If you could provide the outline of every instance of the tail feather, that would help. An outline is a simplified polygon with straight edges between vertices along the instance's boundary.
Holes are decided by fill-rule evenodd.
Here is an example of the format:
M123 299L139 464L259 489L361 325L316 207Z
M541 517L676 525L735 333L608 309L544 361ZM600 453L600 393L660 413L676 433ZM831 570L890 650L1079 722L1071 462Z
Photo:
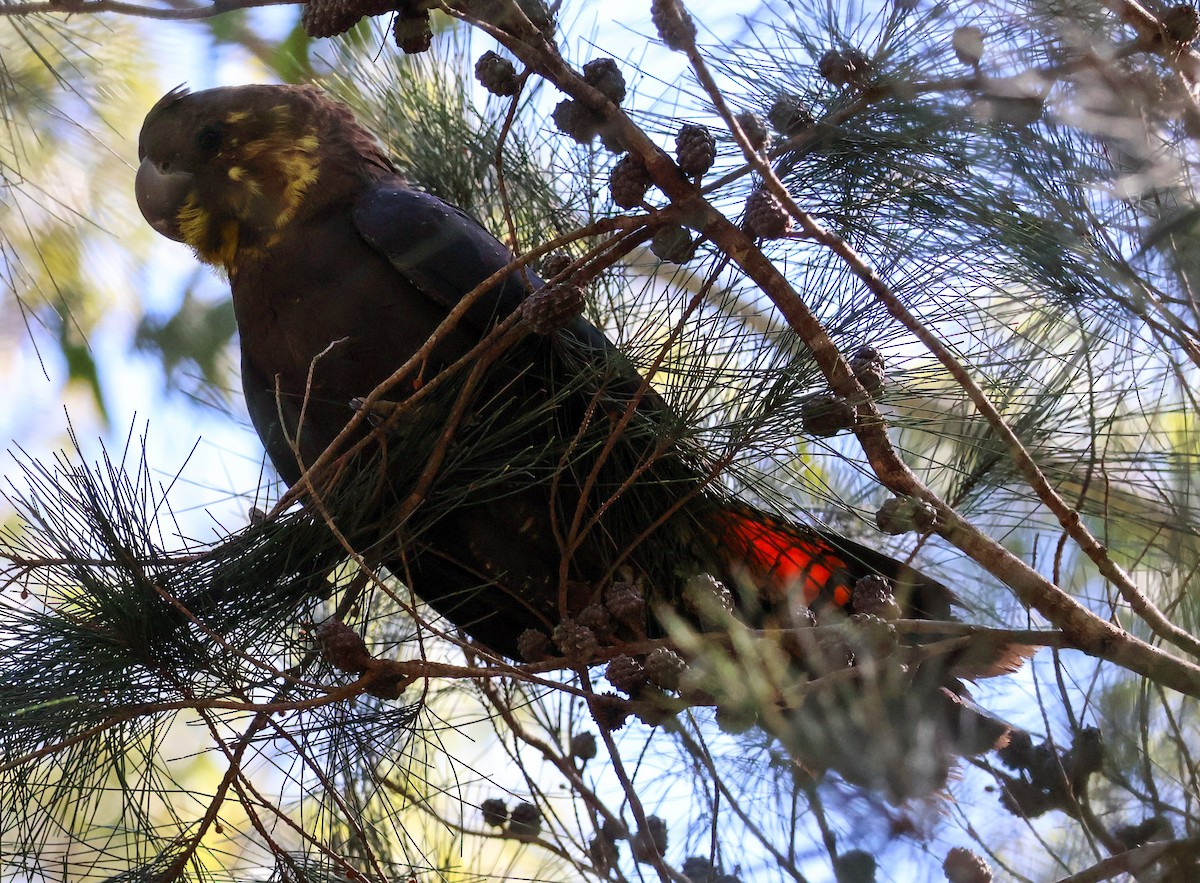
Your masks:
M900 799L938 791L953 773L957 757L981 754L1005 744L1011 727L974 704L962 682L1014 672L1035 649L982 635L940 634L935 624L923 628L878 666L861 666L857 677L832 681L790 712L784 737L795 760L810 769L834 769L847 781L883 789ZM903 562L828 531L790 524L746 507L720 510L708 521L711 542L728 576L751 593L743 617L771 619L774 610L790 611L797 602L819 612L832 607L854 614L856 583L865 576L878 575L888 580L904 618L953 622L952 607L964 606L950 589ZM813 640L799 640L788 646L799 670L817 678L826 670L810 656L819 651Z
M850 602L852 587L843 576L849 572L847 563L835 547L819 534L749 510L725 510L715 514L715 545L725 564L738 577L751 579L756 587L773 595L785 597L799 591L810 608L824 602L843 608Z
M908 663L929 668L936 666L956 679L972 681L1013 674L1038 650L1037 646L1013 642L996 636L985 631L971 634L940 634L927 628L916 634L909 633Z
M829 531L795 525L745 506L717 511L710 520L714 543L724 565L736 577L751 580L760 591L764 591L780 601L800 593L808 607L818 608L826 604L850 610L854 586L863 576L880 575L888 579L905 618L951 619L951 607L964 605L950 589L903 562Z
M978 706L965 694L943 686L938 694L939 713L944 716L954 741L953 748L955 752L967 756L979 755L1007 745L1012 729L1010 725L990 714Z
M914 680L893 674L880 681L866 680L856 685L844 684L813 694L805 704L792 712L781 734L795 760L812 771L833 770L845 780L904 799L929 795L943 788L963 756L974 756L1006 745L1011 731L1009 725L976 706L968 697L949 686L939 686L918 672Z
M953 607L967 607L951 589L911 566L878 551L828 531L792 524L746 507L721 510L712 521L716 526L715 544L728 571L737 578L749 579L758 591L766 594L763 606L784 605L800 593L806 606L817 610L828 604L854 614L853 591L858 580L874 574L887 579L900 607L902 618L954 622ZM955 677L971 680L1015 673L1038 648L999 640L986 635L973 635L948 649L941 665ZM932 643L940 638L924 636L921 643Z
M976 635L969 638L964 649L951 654L945 665L957 679L978 680L1016 673L1037 650L1036 646L1001 641L986 635Z

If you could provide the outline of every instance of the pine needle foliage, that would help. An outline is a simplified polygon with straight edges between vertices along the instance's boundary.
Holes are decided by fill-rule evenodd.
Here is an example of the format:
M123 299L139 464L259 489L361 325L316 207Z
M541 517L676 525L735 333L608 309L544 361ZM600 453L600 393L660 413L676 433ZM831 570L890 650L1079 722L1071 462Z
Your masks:
M0 206L0 321L6 330L5 347L37 361L40 375L82 388L104 414L103 377L87 342L103 316L117 306L131 308L134 268L130 247L148 240L133 224L134 201L122 189L127 166L115 143L127 134L129 108L151 98L146 65L134 66L138 43L136 23L122 19L105 23L91 16L69 26L58 16L43 13L12 17L0 11ZM114 237L124 239L124 249L112 248Z
M23 517L24 527L6 533L6 685L2 697L6 860L30 872L88 844L95 850L94 866L73 871L79 880L96 875L107 861L146 863L140 879L153 879L169 855L178 855L188 825L174 796L188 790L175 778L195 765L169 748L188 726L206 725L216 736L264 703L311 700L326 694L320 683L299 678L313 657L296 624L332 590L331 571L345 558L326 528L300 512L249 527L213 546L179 542L163 489L132 443L120 460L105 459L91 467L64 455L52 467L23 459L22 491L9 497ZM307 757L357 757L391 750L409 729L412 713L406 705L376 708L357 702L355 737L345 733L346 709L299 711ZM252 727L238 751L254 743Z
M704 124L716 135L715 165L684 193L681 175L657 173L644 205L622 212L607 197L616 154L558 131L551 114L560 92L585 102L574 73L601 51L556 37L566 60L496 16L505 3L450 3L465 25L440 35L429 56L397 61L365 26L330 44L322 78L384 141L412 182L478 215L519 254L555 241L589 285L588 313L617 343L610 373L575 370L557 395L441 433L470 383L466 369L446 376L401 423L381 426L382 450L352 476L211 543L185 539L136 439L119 460L20 456L9 497L23 521L4 536L0 686L0 845L16 879L208 880L571 879L809 880L938 879L951 846L966 843L1013 880L1155 872L1162 881L1192 880L1197 866L1196 745L1197 538L1195 413L1200 299L1196 295L1197 54L1156 19L1125 4L795 3L762 6L733 37L661 35L689 64L682 81L638 80L639 91L602 121L650 137L625 144L644 164L669 155L681 124ZM985 691L1023 729L1006 750L975 760L949 789L954 802L897 803L796 762L787 737L816 739L891 773L914 756L885 731L888 662L856 632L840 633L866 701L841 730L823 724L838 704L837 677L800 677L773 642L727 622L706 639L680 620L659 641L690 653L689 688L720 700L674 703L652 690L630 703L612 693L599 666L509 665L471 646L409 594L399 548L420 543L469 496L503 509L519 476L541 481L592 468L611 440L603 425L564 439L579 392L633 397L624 358L653 384L672 416L636 410L597 483L613 500L598 530L610 552L637 554L637 526L659 517L703 474L707 492L838 528L933 569L974 605L972 619L1051 644L1005 687ZM468 77L482 30L531 74L514 99L486 98ZM938 531L886 539L868 524L894 494L938 503ZM751 111L771 120L782 99L802 109L759 155L743 149L725 114ZM802 428L813 396L850 391L859 433L821 436ZM335 617L363 636L371 665L341 671L313 639ZM741 244L751 195L769 190L793 233ZM697 254L676 268L645 247L665 222L687 226ZM847 359L866 346L882 353L887 377L877 389L850 386ZM398 699L379 696L377 672L413 659L425 665ZM525 340L498 358L499 369L520 378L538 347ZM624 479L643 468L657 479L635 500L621 495ZM669 582L675 549L640 567ZM633 456L663 439L677 452L647 464ZM820 712L790 725L784 695ZM979 29L982 55L962 51L964 27ZM698 196L733 224L702 220ZM656 27L682 4L655 0ZM565 363L581 369L589 354L563 351ZM649 831L667 831L660 858ZM974 544L960 516L984 533Z

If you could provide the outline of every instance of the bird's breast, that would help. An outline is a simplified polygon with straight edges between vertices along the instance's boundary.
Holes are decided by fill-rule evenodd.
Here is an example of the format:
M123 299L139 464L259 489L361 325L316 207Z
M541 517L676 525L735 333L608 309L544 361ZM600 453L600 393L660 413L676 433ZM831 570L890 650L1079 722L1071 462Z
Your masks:
M256 426L298 422L303 413L306 457L318 455L354 415L351 400L369 395L423 346L446 314L358 236L348 218L337 218L284 237L274 248L240 264L230 278L243 358L243 384ZM461 329L444 337L430 363L447 365L467 351L476 340ZM411 378L383 394L393 400L403 399L413 389ZM288 437L296 437L298 425L285 425Z

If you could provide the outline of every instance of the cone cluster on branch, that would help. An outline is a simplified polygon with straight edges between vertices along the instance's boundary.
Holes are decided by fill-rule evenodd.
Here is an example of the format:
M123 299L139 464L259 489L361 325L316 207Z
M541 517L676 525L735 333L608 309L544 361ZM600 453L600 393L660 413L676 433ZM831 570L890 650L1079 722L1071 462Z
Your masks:
M494 52L489 50L483 53L477 61L474 70L476 78L484 88L493 94L502 97L508 97L516 94L519 87L519 80L513 63Z
M341 671L358 675L366 671L373 659L362 637L355 631L337 619L331 619L324 622L317 627L314 634L315 643L328 663Z
M527 629L518 637L517 648L522 660L535 663L560 655L570 663L576 665L588 663L602 646L610 646L614 639L629 641L643 640L646 636L646 604L642 590L635 583L618 581L608 586L602 603L585 605L575 617L563 619L549 635L536 629ZM636 690L624 688L623 683L631 683L632 674L621 676L623 660L634 663L639 671L642 663L618 656L608 664L618 675L614 685L632 694ZM577 583L575 587L584 592L587 587ZM643 673L640 682L646 681Z
M850 850L838 855L835 867L837 883L874 883L876 878L877 862L873 855L863 850Z
M646 619L646 604L643 590L634 582L614 582L607 590L605 596L605 605L613 617L630 629L644 632Z
M557 128L580 144L590 144L599 133L602 123L600 118L586 107L571 99L565 99L557 104L551 116Z
M426 0L308 0L302 8L301 25L309 37L332 37L349 31L363 18L395 13L392 25L392 32L396 45L408 54L424 52L430 47L432 40L432 29L428 13L434 4Z
M392 33L395 44L406 54L418 54L427 51L432 44L433 33L428 11L420 8L414 9L405 5L396 15L392 24Z
M651 252L662 261L670 263L681 264L687 263L696 255L696 244L688 230L680 225L668 225L657 230L651 241L650 248Z
M685 584L682 599L686 608L700 618L702 622L714 625L721 625L727 622L734 609L733 595L725 584L708 573L700 573L689 578Z
M857 414L854 405L842 397L831 394L813 395L801 405L801 430L808 434L824 437L828 437L851 428L855 422Z
M675 139L677 161L680 169L685 176L695 178L703 176L714 164L716 153L716 140L707 127L686 122L680 129Z
M616 866L619 860L619 848L616 841L608 839L601 835L592 839L589 843L588 855L596 869L602 874L606 874Z
M509 816L507 832L510 836L521 837L533 837L542 830L542 813L536 805L528 802L521 802L514 807Z
M565 99L557 104L552 114L552 119L558 129L580 144L589 144L599 135L605 148L614 154L624 153L626 149L613 127L605 125L603 117L575 99ZM616 62L610 58L597 58L585 64L582 71L584 81L600 92L609 100L618 105L624 100L626 93L625 80Z
M979 855L962 847L955 847L949 851L943 864L943 871L948 883L992 883L993 873L989 864Z
M792 217L777 197L765 188L754 191L747 199L745 217L743 225L747 233L754 237L769 239L783 237L792 231L793 227Z
M586 304L586 294L582 286L567 282L545 286L528 297L521 303L521 314L535 333L545 335L550 334L567 326L582 313Z
M926 532L934 528L937 513L933 506L926 502L912 497L893 497L884 502L876 514L875 521L880 530L891 535L898 535L910 532Z
M652 0L651 9L651 18L663 43L670 49L677 51L686 51L689 47L694 46L697 33L696 26L690 15L679 0Z
M756 150L762 150L770 146L771 137L762 118L750 111L735 114L734 118L749 142L750 147Z
M793 137L806 131L815 125L815 121L807 105L800 96L790 93L781 93L776 98L768 111L767 118L773 129L784 137Z
M652 815L646 818L646 825L631 840L632 854L635 860L640 863L651 863L659 856L665 854L668 842L668 833L665 821L659 817Z
M1196 6L1190 3L1174 5L1163 13L1160 19L1166 39L1182 47L1190 46L1200 34L1200 14L1197 10Z
M588 732L579 732L574 735L570 741L569 752L570 757L584 761L593 759L599 754L595 734Z
M624 77L616 61L612 58L602 57L587 62L582 68L583 78L586 83L595 88L614 104L620 105L625 98L627 90Z
M566 659L570 662L578 664L586 663L595 655L599 648L599 642L594 632L574 619L565 617L555 628L551 636L552 641Z
M505 800L498 798L484 799L480 807L484 823L492 827L502 828L508 823L509 813Z
M850 85L862 86L866 84L872 73L872 66L866 55L857 49L850 48L843 50L831 49L822 56L818 63L818 69L821 75L834 86L843 87Z
M549 636L538 630L530 628L523 631L518 638L518 650L523 660L530 663L542 662L551 656L551 645Z
M875 397L881 392L886 382L885 363L882 355L873 347L869 345L863 345L856 350L849 360L849 366L855 377L868 393Z
M563 274L573 262L573 258L568 254L561 252L554 252L547 255L542 259L540 269L543 279L550 280Z
M594 720L601 729L607 732L611 732L621 729L625 724L631 712L630 703L625 699L613 693L605 693L589 697L589 705Z
M893 621L902 617L902 610L895 596L892 585L884 577L877 575L869 575L858 580L852 591L852 606L860 612L878 617L885 621Z
M403 665L390 659L374 657L369 651L362 637L352 629L337 619L330 619L318 626L314 633L314 643L329 664L346 673L363 676L363 689L367 694L382 699L398 699L412 679L406 672Z
M652 683L666 690L679 690L681 676L688 666L680 655L669 649L660 647L652 651L646 656L645 665L646 675Z
M693 856L684 860L680 867L680 871L690 883L741 883L738 877L732 874L723 873L715 866L709 858L702 856Z
M1029 734L1023 731L1013 731L1008 744L996 753L1007 767L1018 772L1016 777L997 772L1004 789L1000 803L1012 814L1025 818L1034 818L1054 809L1060 810L1074 817L1079 814L1078 798L1091 775L1101 770L1104 760L1105 750L1101 732L1095 727L1084 727L1077 732L1070 748L1064 751L1048 741L1034 745Z
M632 697L637 697L647 683L647 676L644 665L635 658L625 655L620 655L613 658L608 664L605 671L605 677L612 686Z
M609 182L613 202L622 209L632 209L642 204L652 183L651 177L641 159L631 154L627 154L612 167Z
M606 607L601 604L590 604L582 609L577 615L576 620L580 625L590 629L602 645L610 644L616 629L616 625Z
M380 15L409 6L404 0L308 0L303 7L301 17L302 27L308 36L317 38L335 36L346 32L356 25L362 18Z

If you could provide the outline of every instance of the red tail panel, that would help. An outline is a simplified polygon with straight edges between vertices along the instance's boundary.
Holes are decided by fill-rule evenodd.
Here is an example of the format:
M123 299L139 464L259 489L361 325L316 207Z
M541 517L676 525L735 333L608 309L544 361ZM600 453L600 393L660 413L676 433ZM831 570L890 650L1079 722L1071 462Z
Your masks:
M716 514L717 532L721 549L732 569L746 570L755 581L781 593L800 588L807 604L812 605L819 597L843 607L850 602L850 592L846 584L847 564L834 547L818 535L804 535L801 528L773 521L762 513L747 513L726 510Z

